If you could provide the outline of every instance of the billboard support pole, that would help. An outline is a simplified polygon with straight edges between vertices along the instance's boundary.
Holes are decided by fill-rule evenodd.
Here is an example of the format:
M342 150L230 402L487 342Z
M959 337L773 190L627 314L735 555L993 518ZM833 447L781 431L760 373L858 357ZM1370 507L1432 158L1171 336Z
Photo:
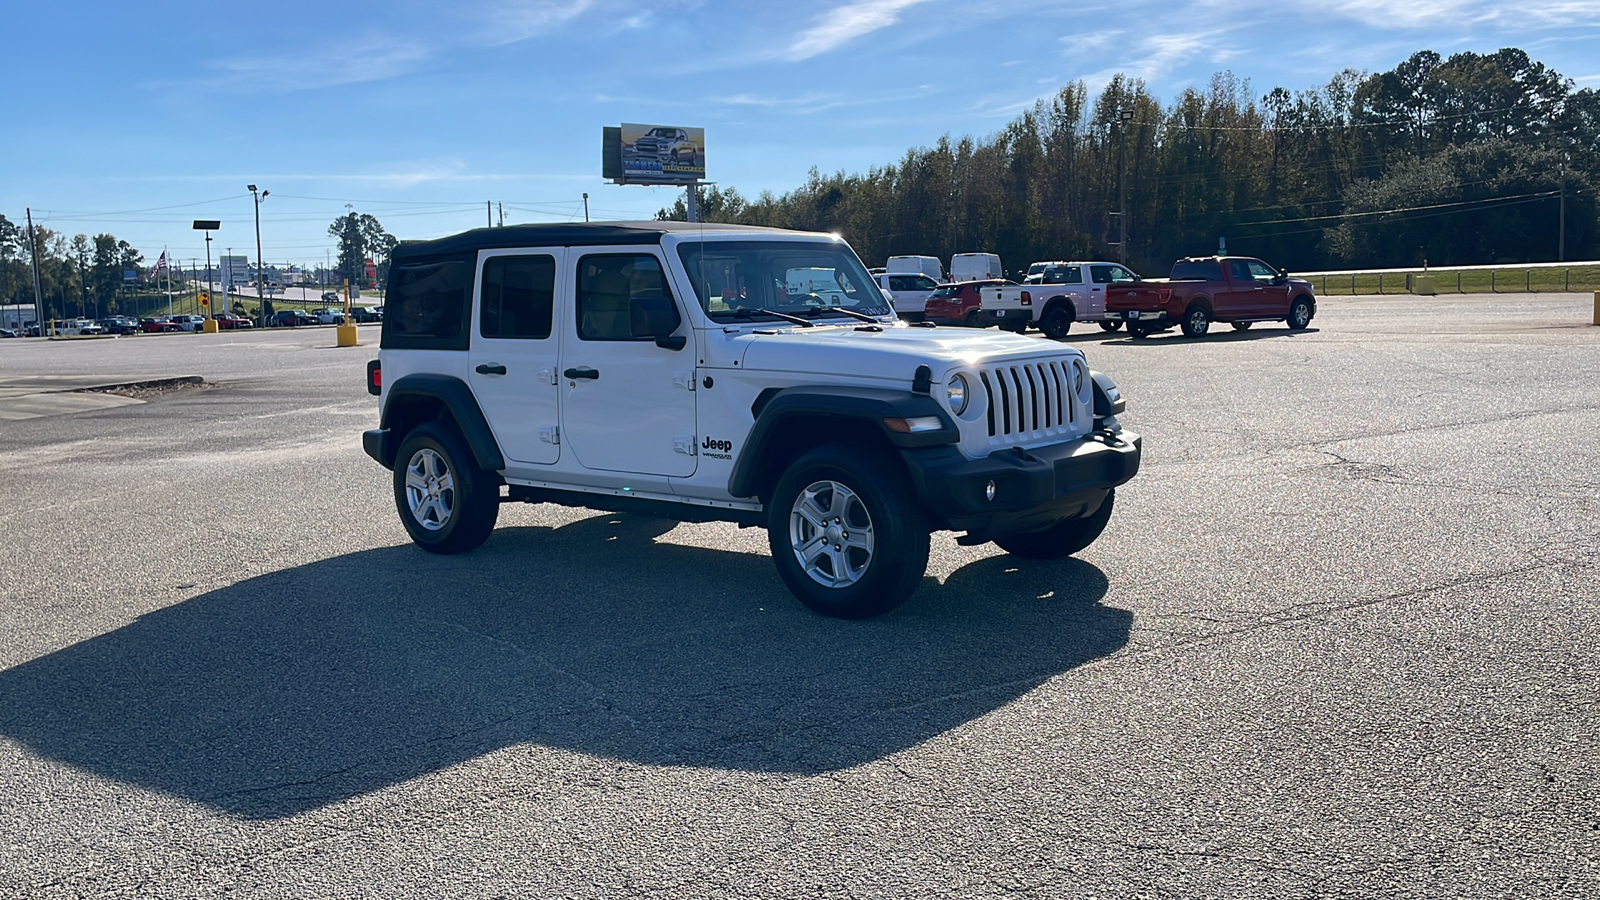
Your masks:
M698 198L698 183L691 183L686 188L685 202L686 208L686 218L688 222L695 223L699 221Z

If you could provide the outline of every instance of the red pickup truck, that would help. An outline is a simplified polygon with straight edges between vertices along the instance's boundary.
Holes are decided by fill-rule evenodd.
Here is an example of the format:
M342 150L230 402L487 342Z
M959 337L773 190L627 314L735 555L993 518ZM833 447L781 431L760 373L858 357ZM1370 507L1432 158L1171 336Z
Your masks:
M1206 334L1212 322L1229 322L1237 330L1245 330L1258 321L1285 321L1291 330L1305 330L1316 311L1316 301L1310 281L1289 277L1258 259L1245 257L1196 257L1177 260L1168 279L1106 284L1106 319L1127 321L1131 336L1137 339L1178 324L1190 338Z

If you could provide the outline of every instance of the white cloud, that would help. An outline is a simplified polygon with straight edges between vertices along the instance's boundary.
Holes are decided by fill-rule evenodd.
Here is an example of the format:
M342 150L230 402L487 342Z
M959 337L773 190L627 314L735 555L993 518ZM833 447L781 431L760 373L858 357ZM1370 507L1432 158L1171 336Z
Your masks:
M870 33L898 23L902 10L927 2L925 0L861 0L832 9L821 15L813 26L800 34L790 47L786 57L796 61L808 59L827 52Z
M281 55L231 58L210 62L211 67L224 73L231 88L244 91L277 90L306 90L389 79L413 71L431 56L430 48L422 43L384 34L373 34L353 41L341 42L338 46L315 49L299 54L291 61Z
M480 36L483 43L491 45L509 44L544 35L591 10L595 5L595 0L494 0L476 9L473 17L483 21L486 31Z

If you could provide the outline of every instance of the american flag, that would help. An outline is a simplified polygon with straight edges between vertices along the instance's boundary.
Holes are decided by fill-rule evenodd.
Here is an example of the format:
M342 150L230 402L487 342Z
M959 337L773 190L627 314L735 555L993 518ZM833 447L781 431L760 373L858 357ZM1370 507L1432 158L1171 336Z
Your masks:
M168 262L167 251L164 250L154 267L155 271L159 271L168 267Z

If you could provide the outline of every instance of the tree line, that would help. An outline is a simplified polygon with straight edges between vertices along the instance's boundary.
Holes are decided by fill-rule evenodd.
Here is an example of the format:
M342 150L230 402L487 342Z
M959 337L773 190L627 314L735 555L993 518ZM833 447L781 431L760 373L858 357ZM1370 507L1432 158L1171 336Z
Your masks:
M157 276L138 249L106 232L92 237L82 233L71 236L36 224L31 245L38 248L40 293L44 301L46 318L83 317L96 318L119 314L136 315L155 307L165 308L165 297L155 294ZM376 259L379 282L385 277L388 256L398 242L374 216L352 211L331 223L328 234L337 240L339 256L336 272L358 286L371 284L365 276L365 259ZM35 297L32 264L33 257L27 227L0 214L0 304L33 304ZM132 282L125 280L124 272L135 272ZM189 277L198 278L200 273L188 272Z
M1120 258L1123 199L1126 195L1127 261L1148 274L1163 275L1174 258L1215 253L1222 237L1228 250L1299 270L1546 261L1600 257L1600 212L1593 188L1600 179L1600 92L1583 88L1513 47L1490 54L1417 52L1390 71L1368 74L1346 69L1318 89L1294 92L1278 87L1258 96L1247 82L1226 71L1162 104L1140 79L1117 76L1095 97L1081 82L1066 86L985 139L942 137L934 146L910 149L898 162L855 174L811 172L805 184L787 193L746 198L733 188L700 191L701 219L842 233L871 265L897 254L999 253L1009 272L1038 259ZM657 217L686 219L683 200Z

